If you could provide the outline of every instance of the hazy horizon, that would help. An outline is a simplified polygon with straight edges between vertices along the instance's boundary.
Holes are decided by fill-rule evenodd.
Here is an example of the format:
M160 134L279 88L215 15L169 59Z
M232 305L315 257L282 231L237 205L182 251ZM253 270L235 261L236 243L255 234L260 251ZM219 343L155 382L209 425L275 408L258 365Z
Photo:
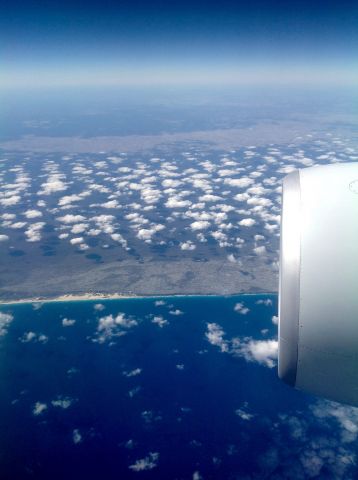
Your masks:
M16 2L3 1L3 14L0 19L0 52L3 67L0 77L0 86L99 85L205 85L276 84L355 85L358 77L357 49L358 45L358 4L349 1L309 2L256 1L251 3L226 0L220 3L195 1L167 2L156 0L149 3L143 0L118 2L112 1L101 2L91 1L84 6L81 2Z

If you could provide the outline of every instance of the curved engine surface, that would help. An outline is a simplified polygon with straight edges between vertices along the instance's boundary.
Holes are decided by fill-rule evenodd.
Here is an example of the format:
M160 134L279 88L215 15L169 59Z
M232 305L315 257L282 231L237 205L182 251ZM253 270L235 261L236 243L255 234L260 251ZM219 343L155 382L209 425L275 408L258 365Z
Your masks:
M281 235L279 304L279 377L291 385L308 392L353 405L358 405L358 163L348 163L307 168L288 175L283 181L283 193Z

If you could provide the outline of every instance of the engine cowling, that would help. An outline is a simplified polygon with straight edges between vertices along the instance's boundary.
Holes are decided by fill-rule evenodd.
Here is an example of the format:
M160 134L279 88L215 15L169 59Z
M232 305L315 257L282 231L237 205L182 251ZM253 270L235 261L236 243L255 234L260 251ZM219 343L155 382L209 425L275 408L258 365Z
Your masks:
M283 180L281 230L279 305L279 345L278 372L281 379L299 389L345 403L358 405L358 162L305 168L290 174Z

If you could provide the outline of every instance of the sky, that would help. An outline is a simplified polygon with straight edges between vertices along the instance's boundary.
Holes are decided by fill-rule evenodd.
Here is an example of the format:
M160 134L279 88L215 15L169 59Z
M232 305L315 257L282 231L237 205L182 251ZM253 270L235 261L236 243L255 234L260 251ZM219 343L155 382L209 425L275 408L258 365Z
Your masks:
M358 77L358 3L351 1L306 1L254 0L250 2L238 0L206 1L122 0L86 1L34 1L6 0L2 2L0 20L0 86L53 85L200 83L313 82L343 82L354 83Z

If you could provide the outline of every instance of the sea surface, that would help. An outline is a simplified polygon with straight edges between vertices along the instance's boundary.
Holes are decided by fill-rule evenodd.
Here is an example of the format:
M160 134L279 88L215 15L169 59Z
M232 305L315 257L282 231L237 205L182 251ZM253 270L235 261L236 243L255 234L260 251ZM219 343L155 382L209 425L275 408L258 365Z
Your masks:
M277 378L277 295L242 295L223 297L215 296L165 297L2 305L0 316L0 476L1 480L34 479L206 479L357 478L357 451L358 417L356 409L313 397L288 387Z

